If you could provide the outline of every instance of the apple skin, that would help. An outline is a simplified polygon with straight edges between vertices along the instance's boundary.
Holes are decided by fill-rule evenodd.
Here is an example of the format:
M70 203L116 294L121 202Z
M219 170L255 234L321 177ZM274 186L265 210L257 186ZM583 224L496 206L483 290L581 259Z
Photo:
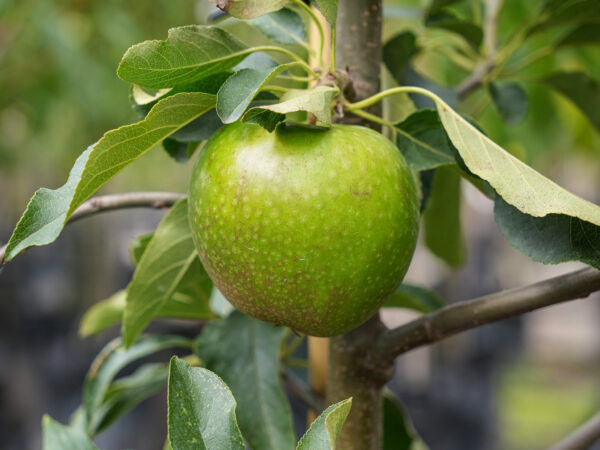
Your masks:
M419 216L417 195L413 178L402 155L390 141L379 133L361 126L334 125L328 130L302 125L280 125L272 134L256 124L234 123L221 129L204 146L193 171L189 192L189 220L199 257L213 282L237 309L260 320L289 327L299 333L322 337L338 335L356 327L372 316L401 282L407 270L416 245Z

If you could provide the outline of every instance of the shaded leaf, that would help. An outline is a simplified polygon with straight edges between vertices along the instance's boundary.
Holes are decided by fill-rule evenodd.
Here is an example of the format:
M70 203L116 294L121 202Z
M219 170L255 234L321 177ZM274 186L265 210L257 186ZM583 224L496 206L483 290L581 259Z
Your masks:
M210 371L203 368L193 367L183 360L172 357L169 372L168 409L168 431L170 444L174 450L226 450L233 449L244 450L245 446L236 419L236 402L231 392L223 381L216 375Z
M199 142L185 142L176 140L171 138L166 138L162 143L163 148L172 159L181 164L186 163L196 148Z
M496 221L504 236L517 248L535 261L547 264L556 264L568 261L580 261L590 265L600 270L600 227L575 217L571 217L561 214L551 214L544 217L533 217L522 213L517 209L499 198L495 202L494 212Z
M202 93L181 93L162 100L154 106L146 118L138 123L107 132L96 144L83 152L76 162L65 185L55 190L39 189L30 200L27 209L17 225L7 247L5 259L10 260L27 247L49 244L57 238L71 214L99 188L120 171L166 137L213 107L216 100L215 96Z
M132 263L135 267L141 258L142 255L145 251L155 232L151 232L143 235L138 236L132 239L129 250Z
M142 255L130 284L127 289L127 299L123 319L122 335L126 345L130 345L138 335L163 308L170 314L181 314L208 317L212 316L207 305L212 285L199 260L188 223L187 208L187 200L185 199L176 203L162 220ZM190 309L187 305L193 305Z
M304 44L306 40L306 32L304 22L299 14L288 8L284 8L280 10L257 18L250 21L251 24L272 40L285 44Z
M331 124L332 107L332 103L335 97L339 94L339 89L327 86L319 86L315 88L307 90L292 90L282 95L279 103L254 107L247 111L244 116L243 121L255 120L262 115L261 111L270 111L274 113L283 114L299 111L305 111L314 115L317 120L325 124ZM268 119L263 122L271 124L279 120L280 116L267 115ZM261 126L263 121L261 119Z
M217 7L232 16L241 19L252 19L280 9L287 4L290 0L210 0L211 3L215 3Z
M566 97L574 103L590 121L595 128L600 132L600 110L597 105L600 105L600 83L586 74L581 72L555 72L541 81Z
M548 0L545 5L540 15L541 20L528 31L528 36L555 26L560 26L570 24L597 23L600 19L600 3L596 0Z
M555 44L558 47L574 46L590 44L600 44L600 28L597 23L590 23L578 26L567 34Z
M350 411L352 404L352 397L330 406L318 416L298 443L297 450L336 450L336 442L341 431L343 425Z
M103 403L99 409L98 414L101 418L95 431L96 434L100 433L122 416L144 400L158 393L166 384L168 376L168 368L166 364L147 364L142 366L131 375L116 380L109 388L106 393Z
M429 6L425 12L426 17L427 16L440 11L441 10L456 3L461 0L432 0Z
M384 307L394 307L411 309L425 314L441 308L445 305L439 296L433 291L423 287L408 283L402 283L394 293L390 297L385 304Z
M230 69L240 62L252 51L242 42L226 31L214 26L190 25L169 29L167 40L163 41L146 41L129 48L120 62L117 73L121 79L148 88L168 88L193 82Z
M214 371L225 381L232 391L238 403L237 416L241 430L250 447L265 450L286 450L295 447L295 435L289 403L282 389L279 374L279 346L286 333L285 328L277 327L251 318L237 311L233 311L227 318L220 322L206 325L196 343L196 353L209 369Z
M84 431L72 426L66 426L56 421L47 415L44 415L42 420L43 434L43 450L98 450L98 449Z
M274 131L274 130L279 123L285 120L285 114L282 114L267 110L261 108L247 111L243 118L243 122L252 123L258 124L270 132Z
M403 76L403 81L401 85L415 86L424 88L434 93L450 106L456 108L458 104L458 97L456 89L442 86L423 76L408 66L405 70ZM435 103L430 99L420 95L410 94L409 95L415 106L420 109L429 108L435 108Z
M478 50L481 44L483 37L483 30L477 25L459 18L449 11L440 11L426 17L425 24L426 26L444 29L451 32L458 34L476 50Z
M408 416L405 412L402 406L391 393L386 389L383 394L383 450L425 450L428 448L417 434Z
M167 348L180 347L189 347L190 343L188 339L177 336L149 336L140 339L128 348L123 347L121 338L115 339L107 344L94 360L86 377L83 390L83 405L85 413L86 430L91 434L95 433L103 418L103 412L101 408L111 384L116 376L125 366L134 361Z
M237 72L224 83L217 95L217 112L223 123L231 123L236 121L243 115L247 108L263 86L278 75L288 69L293 64L285 64L268 71L251 69L243 69Z
M528 107L528 100L527 95L521 86L516 83L503 83L501 84L490 82L488 87L493 103L503 120L509 124L517 124L523 121L527 115Z
M437 256L443 260L451 267L458 267L464 262L466 254L465 243L462 230L460 214L461 196L461 178L457 171L450 167L441 167L436 170L429 198L423 214L424 240L427 247Z
M432 169L444 165L456 163L455 157L456 151L449 140L436 111L434 110L421 110L414 113L402 122L395 126L400 131L397 136L396 144L411 168L418 171Z
M337 20L338 0L314 0L320 11L328 22L333 26L335 26Z
M244 69L267 70L275 68L279 65L276 61L267 54L263 52L254 52L246 57L244 60L234 67L235 72Z
M383 60L386 66L394 78L399 84L403 84L404 71L412 57L416 55L419 50L416 44L416 36L411 32L408 31L397 34L386 42L383 48Z

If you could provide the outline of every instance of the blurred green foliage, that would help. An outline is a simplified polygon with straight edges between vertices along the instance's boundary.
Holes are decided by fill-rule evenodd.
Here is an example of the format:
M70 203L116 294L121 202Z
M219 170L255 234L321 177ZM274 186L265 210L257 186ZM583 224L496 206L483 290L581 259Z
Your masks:
M524 360L507 368L499 378L498 389L498 431L503 449L540 449L547 448L563 438L595 414L599 401L597 385L598 373L588 367L584 370L580 371L573 367L546 366L532 361Z

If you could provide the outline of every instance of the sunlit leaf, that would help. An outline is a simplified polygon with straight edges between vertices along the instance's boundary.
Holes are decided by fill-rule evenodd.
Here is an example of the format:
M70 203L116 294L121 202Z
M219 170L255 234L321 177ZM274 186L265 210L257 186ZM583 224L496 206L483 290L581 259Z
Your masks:
M217 112L223 123L231 123L236 121L243 115L247 108L263 86L290 67L290 64L285 64L270 70L243 69L237 72L224 83L217 95Z
M350 411L352 404L352 397L330 406L322 413L315 420L299 442L297 446L297 450L336 450L336 442L346 419Z
M550 214L565 214L600 226L600 207L565 190L501 148L444 103L441 99L437 98L436 101L440 118L453 144L460 154L464 163L471 172L489 183L504 200L524 213L537 217L541 217Z
M66 426L56 421L47 415L42 418L43 434L43 450L98 450L98 449L84 431L72 426Z
M314 0L320 11L328 22L335 27L337 20L338 0Z
M282 450L293 449L296 441L292 421L290 406L282 388L279 376L279 346L286 333L285 329L249 317L237 311L233 311L227 318L222 321L206 325L196 343L196 353L208 369L212 370L224 380L232 391L238 403L237 416L241 430L250 447L263 450Z
M191 25L169 29L167 41L146 41L129 48L120 62L117 73L121 79L148 88L168 88L193 82L230 69L240 62L251 52L245 44L226 31L214 26Z
M290 0L209 0L213 3L215 3L218 8L226 12L231 16L242 19L252 19L280 9L287 4Z
M196 307L201 316L211 317L208 301L212 285L197 256L188 223L187 208L187 200L184 199L175 204L162 220L142 255L130 284L127 289L127 300L123 320L123 337L126 345L130 345L141 331L165 308L165 312L171 314L190 314L185 304L193 304L192 315ZM194 299L200 302L194 304Z
M87 149L76 161L65 185L55 190L39 189L30 200L27 209L14 230L7 247L5 259L10 260L23 250L29 247L49 244L57 238L71 214L96 191L117 173L166 137L214 107L216 100L215 96L202 93L181 93L158 102L145 119L135 124L122 127L108 132L93 146Z
M236 401L225 383L216 375L207 369L191 366L183 360L173 357L171 361L169 375L168 408L168 430L170 444L174 450L244 450L245 446L236 419Z
M332 108L333 99L339 94L339 89L327 86L320 86L313 89L305 90L292 90L282 95L279 103L254 107L247 111L244 117L243 121L247 121L252 118L255 119L257 114L261 114L264 110L279 114L285 114L298 111L305 111L314 115L317 120L325 124L331 124Z

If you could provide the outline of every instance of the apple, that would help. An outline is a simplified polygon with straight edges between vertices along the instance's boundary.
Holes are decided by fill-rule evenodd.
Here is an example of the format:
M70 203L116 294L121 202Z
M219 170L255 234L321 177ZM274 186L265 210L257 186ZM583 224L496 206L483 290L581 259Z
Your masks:
M419 217L418 202L414 180L401 153L390 141L378 132L361 126L335 125L328 129L300 125L280 124L272 134L256 124L234 123L219 130L204 146L193 171L189 192L189 220L198 254L207 272L216 286L237 309L257 319L289 327L299 333L317 336L331 336L347 332L364 322L377 311L401 282L408 268L416 244Z

